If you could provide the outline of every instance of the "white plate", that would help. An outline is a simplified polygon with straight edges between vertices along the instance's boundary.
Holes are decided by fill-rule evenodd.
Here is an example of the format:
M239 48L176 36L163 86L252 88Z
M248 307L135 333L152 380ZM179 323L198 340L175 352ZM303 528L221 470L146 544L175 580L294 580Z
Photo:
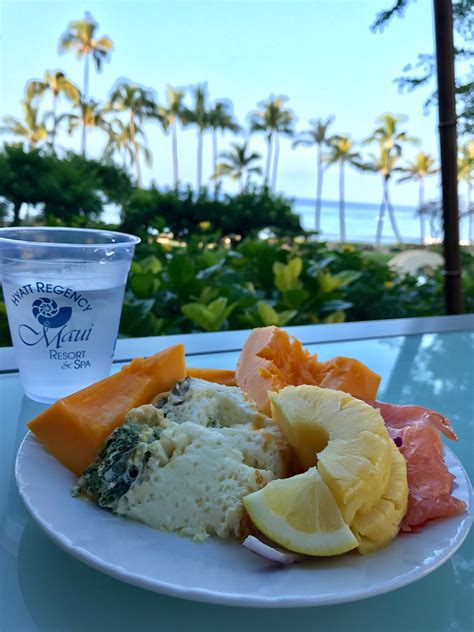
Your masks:
M210 538L205 543L196 543L186 538L157 531L135 522L118 517L92 504L73 498L69 492L76 480L75 476L61 465L28 433L19 449L16 464L16 476L19 492L30 514L51 539L67 552L89 565L116 578L144 588L169 595L206 602L241 606L286 607L327 605L371 597L407 585L436 569L456 551L467 535L472 522L472 490L467 476L459 461L450 450L446 449L446 462L457 480L456 496L465 501L469 509L462 515L431 523L419 533L399 535L389 546L374 554L363 557L356 553L328 559L315 559L285 567L281 567L258 557L234 541Z

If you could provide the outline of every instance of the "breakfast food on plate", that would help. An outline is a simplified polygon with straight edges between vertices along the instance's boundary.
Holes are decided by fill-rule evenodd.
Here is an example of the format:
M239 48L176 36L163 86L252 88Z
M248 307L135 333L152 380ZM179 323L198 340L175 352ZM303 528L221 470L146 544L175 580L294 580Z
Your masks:
M28 426L36 436L61 463L79 476L94 459L107 437L115 428L123 423L126 413L132 408L150 401L155 394L170 389L175 383L186 376L184 349L183 345L174 345L146 359L136 358L117 373L56 402L30 422Z
M394 443L389 436L380 413L369 405L345 393L331 389L303 385L296 387L289 386L281 390L278 394L270 393L272 416L295 451L303 467L310 467L317 462L317 469L339 508L347 527L352 529L360 550L366 552L382 546L395 537L398 532L400 522L406 510L408 490L405 463Z
M465 503L452 495L454 482L454 477L449 471L445 463L440 432L450 439L458 440L447 418L434 411L417 406L399 406L378 402L369 402L381 412L390 435L396 441L400 451L406 461L409 489L408 508L401 525L401 531L409 531L421 527L430 520L462 513L465 509Z
M307 472L286 479L273 481L260 490L245 497L244 504L254 524L269 538L292 551L315 556L328 556L342 554L357 547L358 542L345 521L333 495L321 477L316 468L312 467Z
M288 385L318 385L322 387L336 389L349 393L358 398L372 400L376 398L380 377L359 361L351 358L337 357L325 362L319 363L316 356L303 349L300 341L290 338L286 332L274 326L253 329L243 348L238 361L236 373L237 385L256 402L258 408L267 414L270 414L269 391L278 391Z
M448 420L438 413L416 406L396 406L375 401L380 377L356 359L339 357L321 363L285 332L273 326L253 330L242 351L236 370L186 368L183 345L176 345L146 359L138 358L114 375L55 403L28 424L42 444L63 464L80 477L73 492L121 516L137 520L159 530L172 531L201 541L210 535L241 537L251 532L296 553L321 556L338 555L354 549L367 554L387 544L401 531L418 530L430 520L463 512L466 504L453 496L454 478L445 465L440 432L456 440ZM274 549L251 536L248 546L276 560L294 560L300 557Z
M226 369L191 368L187 368L187 376L202 379L210 382L214 382L230 386L237 386L235 374L235 371Z
M187 378L176 384L172 391L159 397L154 405L150 404L129 411L124 425L114 431L96 460L81 477L76 487L76 493L85 495L118 514L132 518L158 529L177 532L201 541L213 533L221 537L246 535L248 522L242 500L244 496L263 487L274 479L287 477L291 452L275 424L256 411L238 388L215 384L197 379Z

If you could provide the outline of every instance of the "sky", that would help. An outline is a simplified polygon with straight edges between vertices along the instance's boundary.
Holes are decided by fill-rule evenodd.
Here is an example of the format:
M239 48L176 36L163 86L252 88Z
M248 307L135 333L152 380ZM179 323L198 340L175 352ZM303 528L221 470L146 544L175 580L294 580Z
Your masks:
M411 158L421 149L438 157L436 109L425 116L422 103L430 93L429 87L401 95L393 81L407 63L416 61L418 54L433 52L433 24L430 0L421 0L409 6L404 19L396 19L381 33L372 33L369 28L377 12L392 4L392 0L219 0L210 1L160 0L104 0L93 2L70 0L42 1L4 0L0 5L0 117L7 114L21 116L20 102L28 79L42 77L45 70L62 69L81 87L83 67L73 53L59 56L57 48L59 38L71 20L82 18L87 9L100 25L98 35L109 35L116 46L111 59L100 74L91 72L90 95L99 100L105 99L117 78L124 77L157 91L159 100L164 100L166 85L183 86L206 82L211 100L222 98L231 99L238 121L245 126L248 113L271 94L289 96L288 105L297 116L297 131L307 129L309 119L334 115L333 133L349 134L357 142L370 135L378 115L388 112L407 115L406 130L420 139L421 145L407 149L406 160ZM290 140L282 139L277 190L293 197L314 198L316 185L314 149L302 148L292 149ZM160 187L172 184L171 139L162 132L157 124L146 124L145 129L154 158L151 169L144 168L145 183L156 182ZM349 169L346 178L346 198L352 201L377 203L381 196L381 178ZM196 130L189 128L178 132L180 175L185 182L196 183ZM417 184L394 184L391 198L397 204L417 205ZM334 166L327 171L322 198L338 200L338 172ZM104 132L94 131L88 141L91 155L100 156L106 140ZM206 135L204 150L204 178L211 175L211 136ZM252 135L249 146L266 157L266 146L262 136ZM79 148L78 131L72 138L64 135L58 139L63 146ZM438 179L435 175L427 185L427 198L437 196ZM231 135L219 136L219 150L225 150L234 139ZM228 191L235 190L229 182Z

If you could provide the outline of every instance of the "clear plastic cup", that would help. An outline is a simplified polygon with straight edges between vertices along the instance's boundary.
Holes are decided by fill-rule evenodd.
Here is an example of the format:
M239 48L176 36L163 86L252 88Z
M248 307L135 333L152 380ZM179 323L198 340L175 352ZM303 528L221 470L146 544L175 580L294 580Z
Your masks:
M117 336L126 280L136 244L140 241L138 237L111 231L66 228L0 228L0 270L8 320L23 387L27 396L36 401L50 403L107 376L110 370Z

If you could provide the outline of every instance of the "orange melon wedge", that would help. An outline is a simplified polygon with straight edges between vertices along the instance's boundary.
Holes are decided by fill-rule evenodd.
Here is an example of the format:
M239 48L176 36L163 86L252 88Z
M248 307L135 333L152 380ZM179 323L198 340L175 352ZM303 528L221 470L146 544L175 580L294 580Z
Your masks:
M168 348L148 358L136 358L117 373L58 401L32 420L28 425L30 429L52 454L65 466L79 476L95 458L108 435L117 427L123 423L126 413L133 408L149 402L158 394L172 388L176 382L186 376L184 347L180 344Z

